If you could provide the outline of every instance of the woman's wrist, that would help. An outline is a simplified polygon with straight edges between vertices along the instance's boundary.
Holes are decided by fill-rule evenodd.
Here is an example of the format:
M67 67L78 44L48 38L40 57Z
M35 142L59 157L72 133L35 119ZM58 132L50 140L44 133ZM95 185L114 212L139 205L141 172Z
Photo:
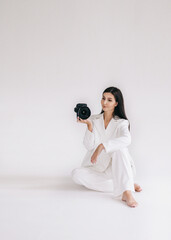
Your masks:
M104 149L104 145L101 143L102 144L98 144L100 145L98 146L100 151L102 151Z
M93 128L91 123L89 123L87 124L88 130L92 132Z

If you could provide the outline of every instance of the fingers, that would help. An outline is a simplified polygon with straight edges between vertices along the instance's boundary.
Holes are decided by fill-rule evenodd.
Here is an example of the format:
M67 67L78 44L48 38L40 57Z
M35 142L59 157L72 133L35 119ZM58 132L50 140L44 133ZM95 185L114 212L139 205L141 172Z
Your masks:
M81 122L82 119L78 117L77 118L77 122Z
M92 157L91 160L91 161L93 164L96 163L97 159Z
M96 160L91 161L94 165L96 162Z
M84 122L84 120L80 119L82 118L77 117L77 122L85 123Z

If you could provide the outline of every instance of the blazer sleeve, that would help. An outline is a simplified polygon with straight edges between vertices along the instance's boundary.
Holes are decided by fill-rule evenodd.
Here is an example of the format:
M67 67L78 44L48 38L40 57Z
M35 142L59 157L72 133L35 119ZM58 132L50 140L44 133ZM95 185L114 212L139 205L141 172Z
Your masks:
M83 143L86 149L88 150L92 150L93 149L95 144L93 143L95 143L95 139L94 132L89 131L87 127L84 137L83 142Z
M129 123L128 120L123 120L125 121L121 123L119 127L119 135L121 136L117 137L111 136L111 138L107 141L102 142L102 143L104 146L104 150L106 153L110 153L121 149L125 147L126 147L131 144L131 136L128 127Z
M94 148L95 144L95 137L94 128L94 124L92 118L89 119L92 121L93 128L92 132L88 130L87 125L86 128L85 134L84 136L83 143L86 149L88 150L92 150Z

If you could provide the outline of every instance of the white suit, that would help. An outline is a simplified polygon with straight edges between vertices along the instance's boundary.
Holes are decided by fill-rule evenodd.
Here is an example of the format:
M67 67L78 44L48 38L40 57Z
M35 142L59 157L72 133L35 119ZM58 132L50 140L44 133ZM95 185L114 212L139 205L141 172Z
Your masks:
M71 174L74 182L78 184L83 185L88 188L99 191L108 192L113 192L114 197L120 196L124 191L129 190L135 193L134 186L134 177L136 174L136 169L133 160L130 155L127 147L131 142L131 136L128 128L129 120L122 119L117 116L111 119L106 129L104 123L104 113L101 114L91 115L89 119L90 119L93 125L93 132L89 131L87 127L84 138L83 143L87 150L87 152L82 162L81 167L74 169ZM98 157L96 163L91 163L91 157L97 147L101 142L104 146L104 148Z

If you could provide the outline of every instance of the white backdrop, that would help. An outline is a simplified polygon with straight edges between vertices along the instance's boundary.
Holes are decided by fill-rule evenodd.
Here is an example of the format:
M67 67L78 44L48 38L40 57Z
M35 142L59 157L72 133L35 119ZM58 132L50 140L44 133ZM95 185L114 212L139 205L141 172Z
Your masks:
M170 27L171 17L171 2L167 0L146 0L142 1L130 0L71 0L32 0L28 1L16 0L1 0L0 5L0 67L0 176L15 175L26 176L52 176L69 174L73 168L80 166L86 151L82 143L86 125L76 122L75 105L80 102L86 102L94 115L101 112L101 97L103 90L107 87L114 86L120 88L124 96L126 113L131 125L132 143L129 148L137 169L138 178L153 175L162 177L169 174L171 165L170 135L171 129L170 119L171 115L170 105L171 101L170 89L171 85L170 81L171 31Z

